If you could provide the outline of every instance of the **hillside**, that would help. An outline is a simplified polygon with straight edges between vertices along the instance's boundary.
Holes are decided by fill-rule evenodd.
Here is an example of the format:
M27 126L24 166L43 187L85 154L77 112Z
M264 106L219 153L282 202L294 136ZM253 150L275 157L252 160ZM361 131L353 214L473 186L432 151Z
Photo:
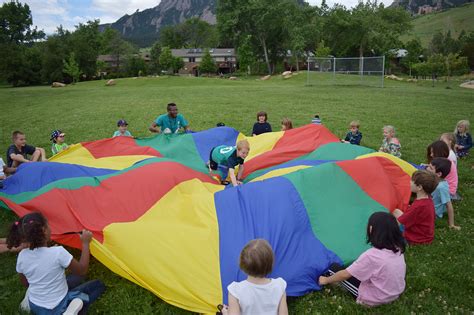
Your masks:
M452 36L456 38L463 29L467 32L474 31L474 3L470 3L462 6L439 12L425 15L414 18L413 23L414 27L410 35L403 36L401 40L406 41L412 38L418 37L421 41L423 46L427 47L433 36L438 31L446 32L450 29Z

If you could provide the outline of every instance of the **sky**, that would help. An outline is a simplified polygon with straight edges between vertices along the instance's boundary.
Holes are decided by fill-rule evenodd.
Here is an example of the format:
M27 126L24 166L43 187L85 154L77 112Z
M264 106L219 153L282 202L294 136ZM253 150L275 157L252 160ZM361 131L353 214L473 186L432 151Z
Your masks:
M152 8L158 5L161 0L20 0L20 2L29 4L33 19L33 24L40 29L44 30L46 34L53 34L57 27L62 24L65 29L74 30L74 26L89 20L100 19L100 23L109 23L114 22L124 15L134 13L137 9L141 11L145 9ZM326 3L330 6L337 2L347 7L351 7L357 4L359 0L327 0ZM305 0L313 5L319 5L322 0ZM392 0L379 0L386 5L392 4ZM8 2L11 0L0 0L0 3Z

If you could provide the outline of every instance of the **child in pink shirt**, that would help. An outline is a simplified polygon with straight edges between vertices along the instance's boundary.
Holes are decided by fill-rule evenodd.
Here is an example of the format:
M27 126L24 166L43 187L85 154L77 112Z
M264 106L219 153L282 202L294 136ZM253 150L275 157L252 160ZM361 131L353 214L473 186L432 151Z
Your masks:
M357 298L357 303L369 306L375 306L392 302L398 298L405 288L405 277L406 267L404 258L405 242L402 235L396 220L390 213L381 212L377 212L372 214L368 221L367 230L367 240L373 247L362 253L355 262L345 269L336 264L331 265L329 269L330 276L321 276L318 284L323 285L342 281L342 286Z
M442 140L438 140L430 144L427 148L427 156L428 164L431 163L433 158L449 158L450 150L448 145ZM445 177L449 187L449 192L452 200L459 200L462 198L457 194L458 182L458 178L457 165L452 160L450 173Z

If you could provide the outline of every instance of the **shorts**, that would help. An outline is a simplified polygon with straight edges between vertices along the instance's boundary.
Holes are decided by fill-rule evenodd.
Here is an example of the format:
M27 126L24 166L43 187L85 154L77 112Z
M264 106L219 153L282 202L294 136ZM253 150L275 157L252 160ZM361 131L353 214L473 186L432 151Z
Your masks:
M212 170L217 170L218 168L218 163L215 162L212 158L212 154L215 148L213 148L210 153L209 160L209 165Z

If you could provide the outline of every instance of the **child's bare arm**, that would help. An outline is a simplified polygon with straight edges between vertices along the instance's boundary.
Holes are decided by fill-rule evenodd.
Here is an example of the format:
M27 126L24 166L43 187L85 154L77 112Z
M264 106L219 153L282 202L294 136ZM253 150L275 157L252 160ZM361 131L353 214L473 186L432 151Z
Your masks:
M345 269L343 270L341 270L334 274L329 277L321 276L319 278L319 284L322 285L330 284L336 282L338 282L349 279L351 276L351 274Z
M286 293L284 292L279 304L278 311L278 315L288 315L288 308L286 298Z
M31 162L29 160L23 157L24 156L20 154L16 154L12 153L11 155L10 153L10 158L15 161L23 163L27 162Z
M19 273L20 283L21 281L22 285L28 288L29 286L29 285L28 281L24 275L25 274Z
M398 219L402 214L403 216L403 212L399 209L395 209L392 213L395 217L396 218Z
M237 175L237 180L240 181L242 180L242 175L244 170L244 166L242 163L239 167L238 176Z
M82 245L82 249L81 256L79 262L73 258L68 268L72 271L73 274L79 275L83 275L87 274L88 269L89 265L90 253L90 243L92 239L92 235L91 231L83 230L81 236Z
M448 216L448 223L449 227L455 229L455 230L459 230L462 228L460 227L455 225L454 220L454 211L453 206L451 201L450 201L446 204Z
M231 315L240 315L241 313L240 306L237 298L236 298L231 294L229 292L228 299L229 304L228 309L228 314Z

